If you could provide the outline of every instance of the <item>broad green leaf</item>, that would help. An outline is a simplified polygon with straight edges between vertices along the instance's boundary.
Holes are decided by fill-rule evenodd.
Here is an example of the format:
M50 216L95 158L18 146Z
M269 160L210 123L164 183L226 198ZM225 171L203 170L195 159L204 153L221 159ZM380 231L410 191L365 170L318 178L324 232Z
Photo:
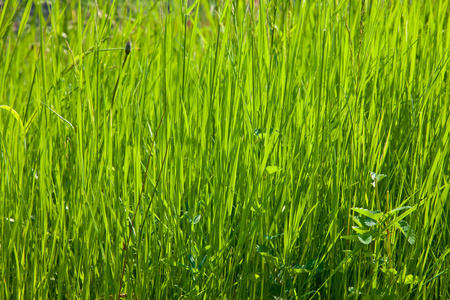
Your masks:
M352 218L354 221L358 226L359 227L361 228L364 227L361 221L360 220L360 216L353 216Z
M362 208L357 208L355 207L350 209L352 210L359 213L360 214L370 218L376 221L377 220L383 216L383 215L384 214L379 211L370 211L366 209Z
M358 223L359 227L371 227L377 224L377 222L373 219L369 217L362 215L364 216L355 216L353 217L354 221Z
M417 207L415 206L414 206L404 212L399 216L395 217L394 219L390 221L390 225L385 228L386 229L392 226L397 225L397 222L404 219L407 216L413 212L414 212ZM394 210L395 211L398 209Z
M363 221L366 226L371 227L376 225L378 223L375 220L369 217L364 217L364 221Z
M404 279L400 278L398 279L397 283L406 284L417 284L420 280L420 278L411 274L408 274Z
M369 232L371 231L368 229L362 229L358 227L354 226L352 226L352 228L356 233L361 234L365 234Z
M400 221L396 223L396 227L400 229L404 236L407 237L408 241L410 244L414 244L415 242L415 236L414 232L408 223L404 220L400 220Z
M358 234L358 238L360 242L366 245L370 244L372 240L373 239L371 234Z
M198 216L195 216L193 220L190 222L195 225L195 224L199 223L200 219L201 219L201 215L196 215Z
M397 271L393 268L389 268L389 269L385 266L387 265L383 265L381 269L382 272L386 274L395 275L397 275Z
M397 271L393 268L388 269L386 270L386 274L396 275L397 273Z

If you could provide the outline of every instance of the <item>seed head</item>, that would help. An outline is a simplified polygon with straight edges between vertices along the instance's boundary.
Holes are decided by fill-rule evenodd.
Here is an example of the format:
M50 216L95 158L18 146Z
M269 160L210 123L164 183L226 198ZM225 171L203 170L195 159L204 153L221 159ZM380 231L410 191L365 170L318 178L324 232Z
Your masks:
M129 54L131 51L131 42L129 41L126 43L125 50L126 55L130 55Z

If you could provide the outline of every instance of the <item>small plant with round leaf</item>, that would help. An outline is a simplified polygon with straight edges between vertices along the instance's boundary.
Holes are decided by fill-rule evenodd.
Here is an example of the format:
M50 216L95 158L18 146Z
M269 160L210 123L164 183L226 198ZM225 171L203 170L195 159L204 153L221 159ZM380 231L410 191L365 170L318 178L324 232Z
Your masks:
M358 207L350 208L356 215L350 216L355 224L352 228L355 234L343 236L344 239L357 241L360 243L357 250L360 251L367 247L372 250L368 254L367 249L362 252L372 258L374 276L379 268L387 277L391 278L398 276L396 271L392 266L391 243L393 233L398 230L405 236L408 244L414 244L415 240L415 233L409 224L405 219L418 207L402 206L389 210L389 191L387 194L387 205L388 211L383 213L380 209L375 211ZM371 172L372 184L376 191L376 196L378 207L380 207L378 191L378 185L380 181L387 177L385 174L378 174ZM381 244L383 242L388 256L383 255ZM372 286L376 286L376 275L374 277ZM374 247L368 247L373 243ZM397 281L402 281L399 277Z

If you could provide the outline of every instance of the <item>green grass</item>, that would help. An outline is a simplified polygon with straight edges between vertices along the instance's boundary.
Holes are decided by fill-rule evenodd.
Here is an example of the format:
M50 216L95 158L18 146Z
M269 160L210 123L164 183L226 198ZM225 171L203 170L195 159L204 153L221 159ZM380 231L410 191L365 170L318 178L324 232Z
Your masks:
M450 299L450 191L449 116L450 1L260 1L260 5L243 1L171 1L169 13L166 1L92 1L54 1L48 20L38 5L28 19L31 2L4 1L0 9L0 299L96 299L125 296L129 299L342 299L346 298L399 299ZM372 186L371 172L388 175ZM124 48L128 40L133 45L126 60Z

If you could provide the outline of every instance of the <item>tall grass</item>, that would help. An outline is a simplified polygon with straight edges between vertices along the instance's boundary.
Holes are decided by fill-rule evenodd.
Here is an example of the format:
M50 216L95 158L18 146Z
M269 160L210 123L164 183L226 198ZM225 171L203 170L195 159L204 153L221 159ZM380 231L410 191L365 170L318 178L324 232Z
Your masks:
M450 213L449 114L448 61L450 57L449 1L214 1L69 1L50 1L49 17L38 3L6 1L0 6L0 299L96 299L114 297L133 299L195 299L400 298L445 299L450 298ZM382 217L376 222L368 217L363 222L372 229L371 236L355 235L352 226L364 219L358 213ZM372 186L371 172L388 175ZM126 41L133 43L129 56L124 52ZM409 226L404 235L394 224Z

